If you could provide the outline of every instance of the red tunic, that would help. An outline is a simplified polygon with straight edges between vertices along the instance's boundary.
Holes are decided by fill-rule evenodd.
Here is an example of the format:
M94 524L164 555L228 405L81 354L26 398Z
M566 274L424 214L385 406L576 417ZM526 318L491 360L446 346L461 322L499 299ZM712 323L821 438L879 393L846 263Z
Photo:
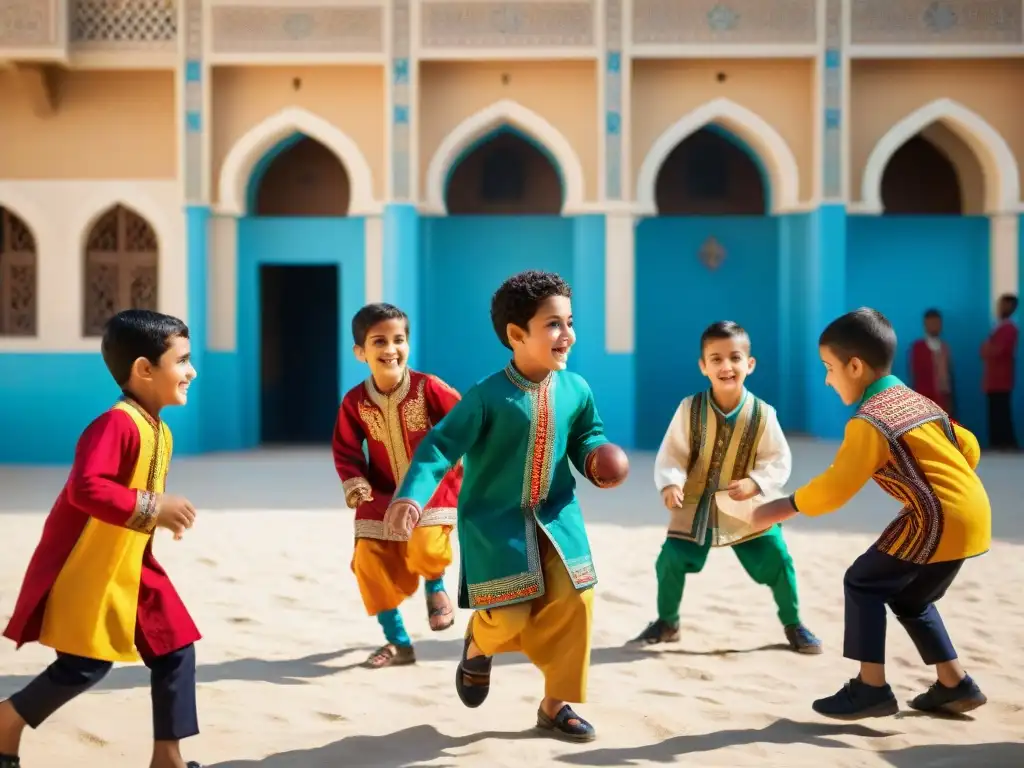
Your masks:
M40 640L49 594L91 519L140 532L151 530L153 519L140 511L145 508L140 499L145 493L163 489L149 488L145 491L130 488L143 442L135 419L124 410L115 407L94 420L80 437L68 479L46 520L40 541L29 564L12 616L4 632L20 648L23 644ZM201 636L165 571L154 558L151 537L142 556L134 635L136 649L144 659L165 655L199 640ZM119 563L98 563L96 567L116 571Z
M983 392L988 393L1003 393L1012 391L1015 377L1015 359L1018 336L1017 326L1010 320L1002 320L982 345L981 352L984 361L983 382Z
M911 387L917 392L933 401L948 413L952 413L952 379L950 354L948 345L943 341L939 350L934 352L925 339L918 339L912 346L910 352Z
M338 412L333 440L333 452L337 471L343 485L347 504L351 507L362 491L372 493L372 500L358 505L356 512L355 534L357 538L389 539L383 523L385 513L393 495L407 470L414 451L429 429L440 421L461 398L456 391L437 377L409 370L402 382L392 393L384 394L378 391L371 378L350 390L344 397ZM424 510L419 525L455 525L457 501L462 479L461 462L447 473ZM363 449L364 440L367 446L368 462Z

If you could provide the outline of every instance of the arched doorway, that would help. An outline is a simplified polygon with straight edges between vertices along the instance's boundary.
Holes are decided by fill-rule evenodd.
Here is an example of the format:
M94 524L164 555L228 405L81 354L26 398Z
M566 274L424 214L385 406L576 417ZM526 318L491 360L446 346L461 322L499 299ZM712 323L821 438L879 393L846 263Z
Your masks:
M749 381L750 389L772 403L778 392L777 356L778 346L778 233L776 220L768 215L772 191L758 156L737 136L713 123L688 135L666 155L653 182L657 215L639 222L636 237L636 416L638 448L656 450L681 398L708 386L698 367L700 332L715 320L733 320L744 326L752 337L753 353L764 365Z
M126 206L118 203L99 215L86 236L84 251L83 310L83 336L93 337L102 335L105 322L119 311L132 308L159 310L159 243L154 229L146 219Z
M472 143L448 170L444 201L448 216L426 220L422 269L423 359L432 371L463 391L481 377L506 364L508 353L496 338L489 319L490 300L495 290L507 276L526 269L554 270L571 282L573 259L573 222L561 216L564 192L559 169L548 151L525 133L505 124Z
M239 264L240 315L248 318L251 327L239 328L239 346L248 350L246 362L259 385L255 407L259 428L256 438L262 444L322 444L330 440L341 392L341 368L351 341L342 335L345 319L358 308L345 305L344 296L355 287L360 301L363 291L363 222L347 218L352 190L346 168L329 147L298 132L273 147L253 168L247 191L249 215L239 220Z
M35 237L26 223L11 210L0 206L0 336L13 337L32 337L37 335L38 321L37 251Z
M985 179L981 164L967 143L940 121L907 139L890 157L881 176L882 215L851 217L848 227L847 279L848 304L852 307L869 305L884 313L894 325L900 342L893 372L911 385L908 354L912 343L923 335L923 314L930 308L938 309L944 317L943 335L952 351L956 417L973 430L984 432L984 406L981 393L981 369L978 347L988 328L990 281L988 219L982 214L985 204Z

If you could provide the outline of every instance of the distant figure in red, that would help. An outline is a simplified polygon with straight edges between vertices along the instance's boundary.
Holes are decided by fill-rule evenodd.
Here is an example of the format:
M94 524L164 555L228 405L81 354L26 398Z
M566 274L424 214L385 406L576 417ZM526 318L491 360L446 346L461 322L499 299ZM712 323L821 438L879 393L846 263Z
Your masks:
M912 388L917 392L932 400L952 417L954 409L952 361L949 346L941 337L943 323L941 313L936 309L929 309L925 312L923 321L925 333L924 337L915 341L910 350L910 375Z
M1012 419L1011 395L1015 381L1015 360L1019 331L1012 318L1018 306L1018 296L1011 294L1005 294L998 300L997 309L998 322L986 341L982 344L981 353L984 362L983 387L988 403L989 444L992 449L1016 450L1018 446Z

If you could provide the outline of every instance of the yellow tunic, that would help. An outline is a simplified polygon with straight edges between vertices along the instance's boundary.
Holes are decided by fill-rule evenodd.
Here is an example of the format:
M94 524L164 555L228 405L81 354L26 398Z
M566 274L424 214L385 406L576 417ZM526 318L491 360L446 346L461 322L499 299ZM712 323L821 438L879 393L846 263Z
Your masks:
M135 643L135 632L144 553L153 534L107 523L91 516L62 568L47 599L39 642L60 652L111 662L132 662L140 659ZM113 406L131 416L139 433L139 454L129 485L130 489L163 493L172 450L172 435L165 423L151 422L135 405L122 401Z
M832 512L847 503L871 477L884 491L904 505L900 514L886 529L876 544L880 550L898 558L918 564L952 561L985 553L991 544L991 511L989 498L975 470L981 456L978 441L971 432L950 421L946 413L928 399L907 388L894 376L885 376L868 389L854 417L847 424L844 439L829 469L796 491L792 503L803 515L816 516Z

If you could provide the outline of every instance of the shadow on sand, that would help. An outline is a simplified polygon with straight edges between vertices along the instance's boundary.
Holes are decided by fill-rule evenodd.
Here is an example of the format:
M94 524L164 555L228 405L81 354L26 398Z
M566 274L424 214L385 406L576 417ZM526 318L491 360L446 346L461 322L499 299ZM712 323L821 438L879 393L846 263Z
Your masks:
M298 659L270 660L247 658L211 664L200 664L197 668L197 683L209 684L227 681L262 682L277 685L297 685L306 681L326 677L360 667L365 658L360 654L369 654L375 647L358 646L336 651L309 655ZM752 652L789 651L785 644L770 644L758 648L703 651L688 651L684 649L646 649L629 646L593 648L591 660L592 665L631 663L660 654L699 655L720 656ZM418 662L458 662L464 645L461 639L436 640L428 638L417 642L415 647ZM115 668L94 690L99 691L126 690L149 687L149 670L141 665ZM0 675L0 701L29 683L36 675ZM498 667L530 663L524 655L516 653L497 656L493 666ZM354 662L339 666L330 664L333 660L359 652Z
M232 761L215 764L208 768L334 768L338 766L362 766L369 768L410 768L428 763L449 768L459 763L468 764L468 755L453 756L450 751L491 739L514 741L542 737L533 731L511 732L486 732L466 737L448 737L432 726L422 725L379 736L351 736L318 748L282 752L261 759ZM678 758L742 745L802 743L825 749L855 749L834 737L884 738L895 734L856 724L805 723L782 719L762 729L726 730L714 733L678 736L658 743L640 747L609 749L565 746L573 752L554 758L560 763L582 766L628 766L646 762L673 764ZM1024 743L998 743L973 745L928 745L875 753L895 768L1018 768L1024 764ZM433 763L448 758L445 763Z
M332 652L315 654L297 659L270 661L251 658L232 660L214 664L197 665L197 683L205 684L227 681L262 682L279 685L298 685L310 680L322 678L357 667L363 662L362 656L357 662L342 666L332 666L327 663L350 653L372 651L370 647L355 647ZM150 671L142 665L115 668L94 690L99 691L124 690L150 687ZM29 683L36 675L2 675L0 679L0 701Z

